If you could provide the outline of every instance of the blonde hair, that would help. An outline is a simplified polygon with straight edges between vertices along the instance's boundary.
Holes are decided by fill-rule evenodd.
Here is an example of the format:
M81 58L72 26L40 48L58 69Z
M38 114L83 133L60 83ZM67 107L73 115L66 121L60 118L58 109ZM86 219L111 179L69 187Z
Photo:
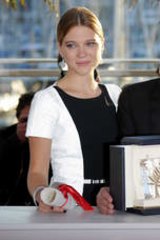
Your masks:
M88 9L84 7L76 7L68 10L68 11L63 14L58 24L57 31L57 39L60 45L62 45L63 40L66 35L72 27L77 26L85 26L90 28L91 29L101 38L102 42L104 41L104 34L101 23L100 22L96 15L91 11Z

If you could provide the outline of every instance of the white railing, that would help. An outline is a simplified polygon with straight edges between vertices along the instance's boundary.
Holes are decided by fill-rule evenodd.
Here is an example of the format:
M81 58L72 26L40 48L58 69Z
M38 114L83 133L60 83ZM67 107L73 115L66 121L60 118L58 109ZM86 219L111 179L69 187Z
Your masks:
M0 77L36 77L51 77L55 76L55 77L59 76L59 70L57 64L57 59L51 58L31 58L27 59L21 58L10 58L6 59L1 58L0 61ZM101 77L155 77L160 76L160 59L112 59L108 58L110 59L103 59L103 63L101 64L99 68L99 72ZM30 68L14 68L10 67L8 68L4 65L8 65L7 64L13 65L20 64L30 64L31 66ZM134 66L134 69L129 66L132 64L143 64L148 66L148 64L152 64L152 68L147 69L146 66L143 68L135 68ZM43 69L42 67L41 63L42 65L43 63ZM49 63L49 68L48 66Z

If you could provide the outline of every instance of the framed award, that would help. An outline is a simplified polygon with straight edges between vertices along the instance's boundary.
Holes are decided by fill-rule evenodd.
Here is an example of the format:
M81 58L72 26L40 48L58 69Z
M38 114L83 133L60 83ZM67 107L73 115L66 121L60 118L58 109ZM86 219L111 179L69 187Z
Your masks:
M114 200L115 208L119 210L125 211L129 211L146 215L151 214L160 214L160 142L153 145L151 140L150 144L136 144L136 143L124 145L124 144L112 146L110 148L110 190Z

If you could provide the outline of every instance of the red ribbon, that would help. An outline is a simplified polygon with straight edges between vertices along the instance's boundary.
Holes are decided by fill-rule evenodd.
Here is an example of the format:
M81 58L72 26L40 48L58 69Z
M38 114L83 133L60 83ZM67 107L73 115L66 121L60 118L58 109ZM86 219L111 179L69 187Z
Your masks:
M78 193L72 186L65 184L60 184L58 187L58 188L63 194L66 199L68 199L68 193L73 197L77 204L81 206L84 210L89 211L93 210L93 207Z

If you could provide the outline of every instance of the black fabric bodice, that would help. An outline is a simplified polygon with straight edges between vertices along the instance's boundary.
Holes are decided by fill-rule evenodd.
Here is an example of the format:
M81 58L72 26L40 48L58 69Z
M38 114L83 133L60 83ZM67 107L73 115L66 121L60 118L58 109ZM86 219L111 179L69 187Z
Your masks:
M91 179L95 180L100 179L105 179L108 185L109 181L109 145L114 144L117 140L118 132L116 114L115 106L109 96L105 86L103 85L98 85L101 89L101 93L98 97L86 99L77 98L69 95L59 88L60 87L55 86L70 114L77 128L80 139L83 157L84 165L84 179ZM95 205L95 198L97 193L102 185L100 184L85 184L84 189L83 196L93 205Z

